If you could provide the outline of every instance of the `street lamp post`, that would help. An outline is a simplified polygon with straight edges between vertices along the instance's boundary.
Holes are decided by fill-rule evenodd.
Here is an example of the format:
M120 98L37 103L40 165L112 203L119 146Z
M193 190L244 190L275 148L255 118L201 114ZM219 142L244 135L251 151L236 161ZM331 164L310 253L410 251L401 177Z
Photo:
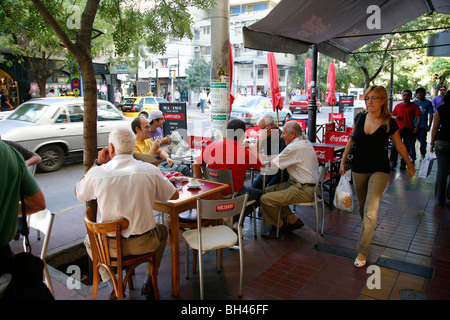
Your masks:
M156 89L156 96L159 97L159 83L158 74L160 65L158 60L156 60L154 64L154 66L156 73L156 85L155 83Z

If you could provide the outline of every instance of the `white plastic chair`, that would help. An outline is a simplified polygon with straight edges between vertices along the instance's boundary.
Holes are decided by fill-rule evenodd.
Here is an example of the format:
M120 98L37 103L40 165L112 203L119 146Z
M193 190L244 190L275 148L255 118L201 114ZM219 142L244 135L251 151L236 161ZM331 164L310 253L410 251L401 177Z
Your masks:
M231 169L225 170L212 169L207 167L203 167L203 174L205 179L207 179L230 185L231 193L230 195L225 195L223 198L225 199L230 198L235 198L234 186L233 182L232 171ZM252 206L253 210L253 216L254 238L257 239L256 209L255 206L256 200L247 201L245 206Z
M322 205L322 221L321 234L323 237L324 223L324 207L325 207L323 191L323 184L325 180L328 170L328 166L321 166L320 169L319 178L318 182L315 187L313 201L309 202L299 203L294 203L294 209L296 205L298 206L310 206L315 208L316 220L316 225L315 246L319 245L318 244L319 222L319 213L318 206L320 202ZM281 217L281 207L278 212L278 216L277 231L276 236L278 239L279 233L279 228Z
M190 247L202 254L198 255L199 262L200 284L200 299L204 300L203 265L203 255L208 251L228 248L239 249L240 263L240 275L239 296L242 297L243 275L243 270L244 266L243 257L244 252L242 234L242 221L244 216L245 206L248 197L248 193L244 195L234 198L222 200L207 200L197 199L197 229L189 230L184 232L183 236ZM201 219L219 219L230 218L239 214L238 235L229 227L225 225L220 225L201 227ZM219 272L221 268L221 261L219 261L218 266Z
M45 237L42 247L40 257L44 263L44 270L45 282L54 297L54 293L52 285L45 258L52 228L53 223L55 214L51 212L47 209L41 211L27 216L27 221L28 227L33 228L43 233ZM25 237L24 239L24 251L27 251L27 248L25 244Z

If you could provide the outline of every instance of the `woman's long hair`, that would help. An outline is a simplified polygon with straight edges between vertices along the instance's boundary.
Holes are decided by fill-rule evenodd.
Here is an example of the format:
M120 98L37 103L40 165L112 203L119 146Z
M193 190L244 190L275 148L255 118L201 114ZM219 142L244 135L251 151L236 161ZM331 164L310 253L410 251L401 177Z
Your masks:
M391 115L388 108L388 100L389 102L387 90L382 86L374 85L370 87L369 87L365 93L364 92L364 97L366 97L370 92L374 92L377 96L378 97L383 98L385 101L382 106L380 114L380 118L382 119L382 125L385 125L387 129L386 132L389 132L389 124L391 119Z

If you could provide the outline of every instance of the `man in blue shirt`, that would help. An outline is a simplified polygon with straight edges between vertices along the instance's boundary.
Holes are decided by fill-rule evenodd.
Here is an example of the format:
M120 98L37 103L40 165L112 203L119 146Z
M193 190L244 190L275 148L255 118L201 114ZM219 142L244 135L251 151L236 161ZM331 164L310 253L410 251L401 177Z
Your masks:
M422 113L421 117L421 121L418 130L416 134L416 138L420 144L420 148L421 158L424 159L426 154L427 138L427 134L430 130L433 117L434 109L432 104L430 100L425 99L426 91L424 88L418 88L416 91L416 95L417 99L414 101L419 107ZM410 153L411 157L415 160L416 158L415 143L411 149Z
M434 98L433 98L432 102L434 109L435 112L436 110L440 105L444 103L443 99L447 91L446 87L445 86L441 86L440 88L439 86L439 95L438 95Z

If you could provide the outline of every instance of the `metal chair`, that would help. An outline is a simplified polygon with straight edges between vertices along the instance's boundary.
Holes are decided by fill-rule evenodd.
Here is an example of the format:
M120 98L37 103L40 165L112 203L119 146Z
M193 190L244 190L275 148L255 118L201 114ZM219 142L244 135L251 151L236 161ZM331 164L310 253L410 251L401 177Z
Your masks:
M53 296L54 296L53 288L47 265L45 258L49 241L55 214L51 212L47 209L35 213L27 216L27 223L28 227L36 229L39 236L41 231L45 236L40 255L41 260L44 262L44 276L46 284L50 291ZM24 251L28 251L28 247L25 242L25 236L23 241ZM40 237L37 239L40 240Z
M131 291L133 289L132 276L136 267L143 263L150 263L152 267L151 276L155 294L155 299L159 301L159 293L157 279L157 270L155 266L155 251L140 255L136 255L122 256L121 235L121 231L128 228L129 223L127 219L122 219L105 223L96 223L92 221L92 210L87 207L84 218L92 252L93 270L93 279L92 300L96 299L98 285L101 280L99 270L102 265L109 273L113 282L116 295L119 300L123 300L127 282ZM110 245L111 241L115 241L116 255L112 256ZM126 271L125 278L123 279L122 271L125 267ZM117 280L114 273L113 267L117 268ZM112 233L116 234L114 239L107 235Z
M234 198L236 194L234 191L233 178L231 169L225 170L213 169L206 167L202 167L203 171L204 178L226 184L230 185L231 192L230 195L224 195L224 199L230 198ZM252 220L253 218L254 232L254 238L257 239L256 210L255 206L256 200L247 201L245 206L253 206L253 215Z
M324 223L324 207L325 207L323 191L323 184L327 175L328 170L328 166L320 166L320 170L318 182L314 189L314 194L313 201L310 202L296 203L293 204L295 209L295 206L311 206L315 208L316 220L316 225L315 246L319 245L318 244L319 222L319 215L318 206L320 202L322 205L322 223L321 234L323 237ZM281 217L281 207L278 212L278 216L277 231L276 236L278 239L279 233L279 228Z
M203 264L203 255L208 251L228 248L239 249L240 263L240 269L239 296L242 296L243 276L243 253L244 253L241 224L244 216L245 206L248 197L248 193L244 195L234 198L222 200L207 200L197 199L197 229L183 232L183 236L190 247L200 252L199 257L200 289L200 299L204 300ZM230 218L236 215L239 215L238 235L229 227L225 225L219 225L207 227L202 227L201 224L202 219L217 219ZM218 266L219 272L221 268L221 264L219 261Z

